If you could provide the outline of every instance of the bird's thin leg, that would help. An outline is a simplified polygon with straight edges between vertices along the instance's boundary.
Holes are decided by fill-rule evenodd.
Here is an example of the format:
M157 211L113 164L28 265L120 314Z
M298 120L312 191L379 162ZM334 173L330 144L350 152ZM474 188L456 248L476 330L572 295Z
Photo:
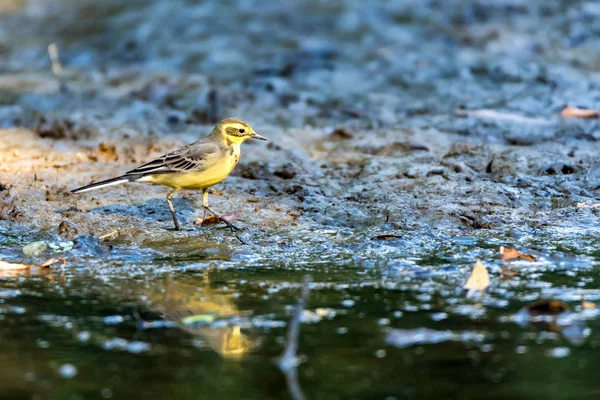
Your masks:
M206 210L207 211L223 222L233 231L239 231L240 229L224 218L215 211L210 208L208 200L209 188L203 190L203 200L202 204L206 214Z
M176 192L176 190L172 190L167 194L166 198L168 202L170 210L173 220L176 232L177 231L181 230L180 229L176 214L171 200L173 196Z
M203 216L202 220L204 221L206 219L206 215L207 211L205 207L208 207L208 199L209 189L207 188L208 189L203 189L203 196L202 200L203 210Z

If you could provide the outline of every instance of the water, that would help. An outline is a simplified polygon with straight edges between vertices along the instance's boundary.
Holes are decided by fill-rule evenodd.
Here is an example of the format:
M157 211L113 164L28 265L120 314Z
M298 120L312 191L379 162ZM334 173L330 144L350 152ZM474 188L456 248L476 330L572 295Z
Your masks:
M311 290L299 339L299 386L308 399L354 398L405 399L595 398L600 386L596 379L599 322L593 310L580 310L580 300L598 301L600 286L593 281L598 267L593 256L544 256L536 263L517 262L520 276L511 280L499 280L499 259L485 244L489 239L455 237L447 247L443 238L422 239L428 235L409 235L409 239L394 239L395 244L365 244L375 256L361 257L364 251L343 262L320 260L318 254L305 255L305 260L285 260L253 245L246 246L202 243L202 253L180 245L178 259L167 258L155 251L119 245L100 258L75 249L62 255L69 261L65 267L3 274L0 281L0 388L4 398L42 398L65 399L91 398L206 399L223 398L290 399L289 388L277 362L284 350L288 326L305 275L312 275ZM514 317L523 306L539 298L563 299L570 307L578 323L566 326L531 324ZM486 296L465 297L461 288L471 269L470 255L480 256L489 269L493 285ZM340 255L346 247L333 244L330 253ZM431 248L418 257L418 249Z

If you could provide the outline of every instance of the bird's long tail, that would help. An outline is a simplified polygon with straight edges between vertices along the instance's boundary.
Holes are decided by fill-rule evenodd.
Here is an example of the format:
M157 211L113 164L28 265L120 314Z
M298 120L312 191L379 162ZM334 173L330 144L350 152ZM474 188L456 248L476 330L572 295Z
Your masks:
M134 175L123 175L118 177L117 177L98 182L78 188L72 191L72 193L81 193L101 188L119 184L127 182L135 181L140 176Z

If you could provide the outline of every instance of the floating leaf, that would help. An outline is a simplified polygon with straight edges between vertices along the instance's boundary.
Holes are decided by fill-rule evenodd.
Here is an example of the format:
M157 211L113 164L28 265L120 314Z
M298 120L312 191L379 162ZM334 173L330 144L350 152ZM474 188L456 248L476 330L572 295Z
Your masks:
M561 113L561 117L566 118L598 118L599 114L598 110L581 108L576 107L568 106L563 109Z
M3 261L0 261L0 270L13 270L11 271L20 270L26 270L32 268L46 268L59 261L63 261L63 266L66 265L66 260L63 258L52 258L40 265L36 266L29 265L17 263L11 263Z
M500 248L500 255L502 260L505 261L509 261L517 259L522 259L534 262L537 260L532 255L521 253L518 250L510 248L504 248L502 245Z
M582 309L596 309L597 307L595 303L583 300L582 299L581 305Z
M561 301L555 300L539 300L524 307L513 317L513 321L522 326L530 325L542 330L561 333L564 338L571 344L576 345L582 345L591 332L582 320L578 319L575 315L570 313L568 305Z
M13 263L9 263L4 261L0 261L0 270L22 270L29 269L31 266L23 264Z
M479 259L478 259L474 267L471 275L466 283L463 287L466 290L470 292L477 291L484 291L490 286L490 282L489 275L486 269Z
M537 316L542 316L549 315L553 316L561 314L565 312L570 311L568 305L561 301L555 300L540 300L527 305L520 310L527 313L532 317Z
M504 280L510 280L519 275L519 271L507 268L502 267L501 269L501 273L500 278Z

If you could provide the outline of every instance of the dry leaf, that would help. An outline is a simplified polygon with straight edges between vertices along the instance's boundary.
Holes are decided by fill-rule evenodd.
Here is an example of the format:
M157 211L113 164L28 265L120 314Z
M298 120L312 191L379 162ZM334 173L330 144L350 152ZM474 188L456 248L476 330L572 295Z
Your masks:
M211 215L207 217L203 219L204 218L197 218L195 222L196 227L197 226L202 226L215 225L221 223L222 221L218 218L214 216ZM230 222L236 219L236 214L228 214L226 215L222 215L222 218Z
M583 300L582 299L581 305L582 309L596 309L597 307L595 303Z
M53 258L48 260L42 264L38 266L33 266L24 264L16 263L9 263L4 261L0 261L0 270L26 270L32 268L46 268L59 261L63 262L62 266L66 265L66 260L63 258Z
M383 235L378 235L371 238L371 240L391 240L399 238L402 238L402 235L388 234L381 234Z
M501 273L500 278L504 280L510 280L519 275L519 271L510 269L508 268L501 267Z
M598 110L590 109L578 108L576 107L568 106L563 109L560 115L564 118L598 118L599 114Z
M209 194L220 196L223 194L222 192L217 190L213 188L210 188L209 190Z
M528 305L524 307L521 311L527 312L530 316L551 315L558 315L563 313L569 310L568 305L561 301L555 300L539 300Z
M502 260L505 261L509 261L517 259L522 259L534 262L536 261L535 257L532 256L528 254L521 253L515 249L509 248L504 248L502 245L500 248L500 255Z
M577 203L576 207L579 208L600 208L600 203L589 204L581 203Z
M555 332L561 332L565 327L557 323L558 318L560 315L569 311L568 305L561 301L555 300L540 300L529 304L521 309L517 314L518 318L517 319L521 325L525 325L530 324L540 329Z
M98 241L112 240L116 239L120 234L121 233L117 230L116 230L104 235L103 235L98 238L100 240Z
M485 267L478 258L471 275L466 283L463 288L469 291L484 291L490 286L490 282L489 275Z
M62 266L63 268L66 264L66 259L61 257L57 258L53 258L48 260L42 264L37 267L41 268L45 268L50 266L57 262L62 262L61 268Z
M523 326L530 325L542 330L560 333L570 344L579 345L583 344L589 335L589 329L582 320L576 318L560 319L564 314L569 315L570 310L568 305L561 301L555 300L541 300L532 303L524 307L517 313L515 321ZM568 325L564 323L568 321Z
M23 264L13 263L9 263L4 261L0 261L0 270L22 270L29 269L31 266Z

